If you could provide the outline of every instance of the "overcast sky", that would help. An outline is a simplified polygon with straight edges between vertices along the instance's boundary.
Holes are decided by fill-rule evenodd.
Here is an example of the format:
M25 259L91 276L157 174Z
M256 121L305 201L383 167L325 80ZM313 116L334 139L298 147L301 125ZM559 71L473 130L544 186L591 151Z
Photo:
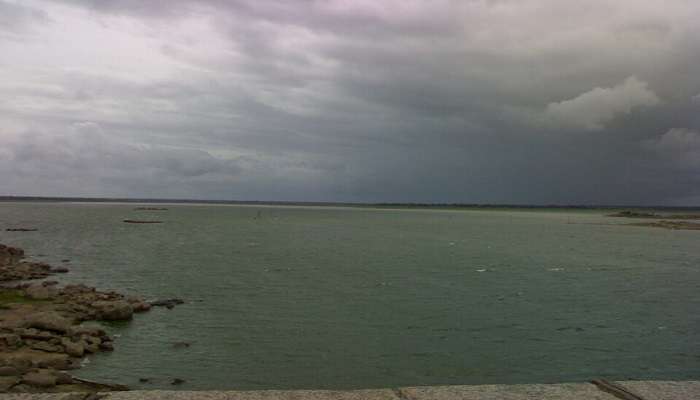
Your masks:
M700 205L700 0L459 0L308 0L107 1L93 0L0 0L0 195L87 196L309 201Z

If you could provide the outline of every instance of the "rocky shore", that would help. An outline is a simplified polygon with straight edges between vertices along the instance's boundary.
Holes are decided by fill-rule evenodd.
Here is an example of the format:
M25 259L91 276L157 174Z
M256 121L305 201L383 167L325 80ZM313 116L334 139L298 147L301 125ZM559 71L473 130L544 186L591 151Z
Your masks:
M700 222L691 222L694 220L700 220L700 214L672 214L664 215L646 212L630 211L622 211L617 213L606 215L610 217L640 219L650 219L655 221L643 222L639 222L626 224L632 226L653 227L674 230L700 230Z
M660 221L648 222L636 223L628 224L635 226L652 227L668 229L675 230L700 230L700 223L681 221L659 220Z
M0 329L0 393L25 392L58 392L126 390L124 386L95 383L75 378L68 371L79 368L83 357L89 354L114 350L113 340L97 322L130 320L134 313L149 311L152 305L140 298L125 295L111 291L105 292L80 284L60 286L55 281L47 280L52 274L69 272L66 268L54 268L47 264L25 260L23 249L0 244Z

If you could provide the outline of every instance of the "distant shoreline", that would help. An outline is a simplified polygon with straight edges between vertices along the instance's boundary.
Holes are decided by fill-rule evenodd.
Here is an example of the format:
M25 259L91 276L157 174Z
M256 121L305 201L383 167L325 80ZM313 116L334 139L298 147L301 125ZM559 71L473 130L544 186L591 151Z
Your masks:
M30 196L0 196L0 202L47 202L58 203L62 202L85 203L118 203L141 204L196 204L229 205L294 206L339 207L371 208L432 209L570 209L593 210L618 210L623 209L646 210L673 210L700 211L700 206L670 206L648 205L563 205L554 204L546 205L511 204L447 203L400 203L390 202L380 203L338 202L268 201L218 200L175 199L145 198L114 198L80 197L52 197Z

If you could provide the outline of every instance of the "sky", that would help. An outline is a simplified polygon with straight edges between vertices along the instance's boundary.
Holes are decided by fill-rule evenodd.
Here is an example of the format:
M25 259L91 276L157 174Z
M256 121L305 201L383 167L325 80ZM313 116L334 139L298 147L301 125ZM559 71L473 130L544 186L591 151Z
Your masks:
M0 195L165 198L236 200L546 204L700 205L700 0L594 0L586 1L540 0L241 0L163 1L133 0L0 0Z

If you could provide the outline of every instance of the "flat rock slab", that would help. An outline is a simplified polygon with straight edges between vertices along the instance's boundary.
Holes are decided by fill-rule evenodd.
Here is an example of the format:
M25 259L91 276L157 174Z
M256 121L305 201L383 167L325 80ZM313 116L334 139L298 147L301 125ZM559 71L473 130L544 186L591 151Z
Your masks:
M402 399L411 400L620 400L610 394L601 391L594 385L587 383L566 383L562 384L533 384L511 385L481 385L447 386L418 387L397 389Z
M611 394L601 391L594 385L586 383L565 383L561 384L486 385L414 387L391 389L337 391L320 390L260 391L132 391L103 393L96 397L105 400L264 400L619 400ZM700 381L626 381L616 383L647 400L685 400L700 399ZM21 394L0 394L0 400L86 400L88 393L56 393L50 394L25 393Z

